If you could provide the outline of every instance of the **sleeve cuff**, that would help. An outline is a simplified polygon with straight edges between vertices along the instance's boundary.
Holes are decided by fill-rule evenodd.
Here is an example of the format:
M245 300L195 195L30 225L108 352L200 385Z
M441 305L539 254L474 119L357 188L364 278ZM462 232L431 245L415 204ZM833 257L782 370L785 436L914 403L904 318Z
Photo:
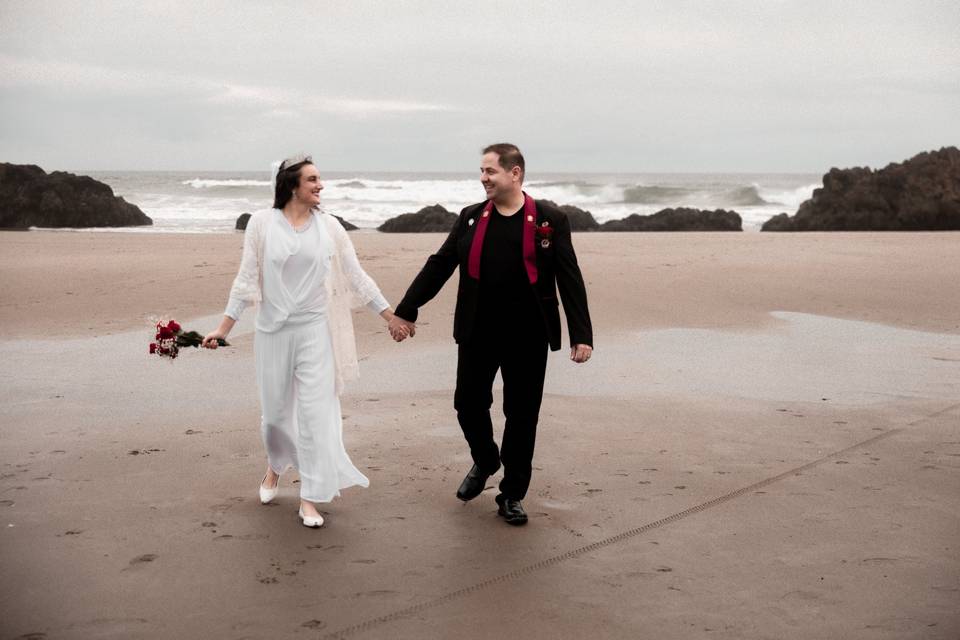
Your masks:
M381 295L367 303L367 308L376 314L380 314L382 312L390 306L386 299Z

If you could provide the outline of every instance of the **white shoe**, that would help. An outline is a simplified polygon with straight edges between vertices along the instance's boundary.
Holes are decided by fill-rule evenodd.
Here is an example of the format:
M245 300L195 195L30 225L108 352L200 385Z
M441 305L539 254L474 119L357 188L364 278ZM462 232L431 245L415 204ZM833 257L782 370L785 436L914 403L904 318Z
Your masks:
M314 528L320 527L324 524L324 520L321 515L315 516L305 516L301 506L299 510L298 514L304 526Z
M272 488L268 488L263 485L263 483L266 479L266 473L259 487L259 496L262 504L268 504L277 496L279 488L279 477L276 486Z

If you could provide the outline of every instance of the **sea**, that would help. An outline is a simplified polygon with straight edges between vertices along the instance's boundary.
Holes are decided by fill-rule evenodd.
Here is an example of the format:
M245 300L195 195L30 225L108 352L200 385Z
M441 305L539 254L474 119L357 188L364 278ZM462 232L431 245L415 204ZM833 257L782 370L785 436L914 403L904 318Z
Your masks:
M819 174L627 173L605 174L579 173L529 173L523 188L535 198L551 200L560 205L572 205L591 212L600 223L634 214L648 215L670 207L734 210L742 216L744 231L757 231L767 219L782 212L792 215L822 182ZM136 205L154 220L153 227L106 228L95 231L167 233L232 233L238 216L272 206L272 190L269 172L177 171L93 171L85 173L111 186L115 194ZM356 172L326 172L321 175L325 189L322 195L322 208L364 229L372 230L391 217L415 211L429 205L439 204L453 212L485 198L477 175L446 173Z

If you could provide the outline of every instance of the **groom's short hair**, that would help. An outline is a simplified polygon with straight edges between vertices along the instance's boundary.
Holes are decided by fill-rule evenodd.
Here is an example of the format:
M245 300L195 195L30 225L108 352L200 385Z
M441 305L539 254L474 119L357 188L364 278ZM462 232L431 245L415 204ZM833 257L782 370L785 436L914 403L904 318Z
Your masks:
M521 181L525 174L525 162L522 154L516 145L509 143L498 143L489 145L483 149L482 155L493 152L499 155L498 163L504 170L509 171L514 167L519 167L521 171Z

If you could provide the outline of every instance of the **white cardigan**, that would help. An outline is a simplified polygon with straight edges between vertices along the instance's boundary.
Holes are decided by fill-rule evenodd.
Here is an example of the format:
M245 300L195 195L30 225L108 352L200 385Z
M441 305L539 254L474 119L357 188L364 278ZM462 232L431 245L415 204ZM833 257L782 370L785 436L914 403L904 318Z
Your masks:
M388 306L375 282L364 272L358 261L355 250L347 232L335 217L317 211L314 215L316 224L322 224L333 241L334 251L324 284L327 292L328 318L335 360L336 382L336 393L341 393L345 382L355 380L359 375L359 370L351 309L366 305L377 300L383 300L383 309ZM247 224L240 267L230 291L230 298L242 300L248 303L259 303L262 299L264 247L268 224L283 213L276 209L267 209L253 213Z

